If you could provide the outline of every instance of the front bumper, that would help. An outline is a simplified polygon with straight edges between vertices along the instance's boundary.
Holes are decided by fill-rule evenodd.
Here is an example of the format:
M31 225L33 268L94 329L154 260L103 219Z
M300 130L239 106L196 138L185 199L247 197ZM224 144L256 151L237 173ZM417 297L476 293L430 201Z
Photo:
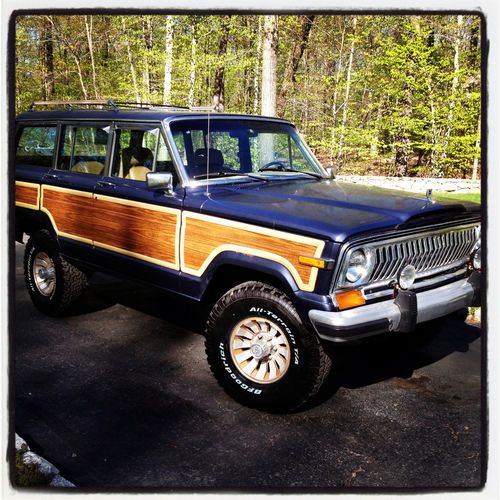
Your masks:
M309 318L316 331L321 338L335 342L343 342L389 331L408 331L408 325L413 325L447 315L468 306L479 305L478 301L480 284L480 277L479 273L473 273L470 277L426 291L418 293L405 291L405 300L392 299L337 312L314 310L309 310Z

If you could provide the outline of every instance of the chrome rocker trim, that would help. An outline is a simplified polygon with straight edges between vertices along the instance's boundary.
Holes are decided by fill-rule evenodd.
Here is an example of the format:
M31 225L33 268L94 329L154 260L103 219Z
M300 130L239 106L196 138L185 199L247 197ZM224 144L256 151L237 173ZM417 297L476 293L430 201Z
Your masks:
M410 311L402 310L396 303L395 299L366 305L338 312L333 312L318 310L309 310L309 318L319 337L325 340L336 342L343 342L389 331L400 331L399 326L404 315L412 315ZM415 293L417 305L416 312L416 324L444 316L460 309L471 305L478 291L470 277L427 291Z

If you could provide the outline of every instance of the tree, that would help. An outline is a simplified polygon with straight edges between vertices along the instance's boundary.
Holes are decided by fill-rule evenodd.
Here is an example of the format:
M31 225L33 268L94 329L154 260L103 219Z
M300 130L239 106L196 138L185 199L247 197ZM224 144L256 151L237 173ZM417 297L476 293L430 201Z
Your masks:
M173 48L173 16L168 15L170 16L166 16L165 25L165 54L164 77L163 100L163 104L171 103L172 85L172 70Z
M271 15L265 17L264 24L263 43L262 70L261 111L263 115L274 116L276 112L276 90L277 84L276 80L277 56L277 38L278 34L277 27L277 16Z

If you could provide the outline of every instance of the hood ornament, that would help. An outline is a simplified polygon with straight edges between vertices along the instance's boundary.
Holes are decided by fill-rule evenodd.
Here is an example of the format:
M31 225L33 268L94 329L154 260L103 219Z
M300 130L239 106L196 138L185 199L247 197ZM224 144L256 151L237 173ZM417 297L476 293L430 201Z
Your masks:
M431 189L427 189L426 192L426 198L428 203L434 203L434 200L432 198L432 194L433 190Z

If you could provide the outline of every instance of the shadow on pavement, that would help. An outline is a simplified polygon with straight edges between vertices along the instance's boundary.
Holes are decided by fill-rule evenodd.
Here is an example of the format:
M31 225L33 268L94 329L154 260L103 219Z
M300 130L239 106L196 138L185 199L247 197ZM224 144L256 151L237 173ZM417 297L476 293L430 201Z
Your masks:
M171 295L159 289L143 286L133 282L123 281L99 274L92 278L81 301L72 309L68 312L67 316L78 316L100 311L107 309L117 304L134 309L150 316L170 322L181 328L189 330L196 333L203 334L207 311L196 302L182 299Z
M461 311L451 316L419 325L413 334L388 334L354 344L333 346L329 349L333 364L331 373L316 401L312 402L314 406L330 398L342 387L353 389L367 386L396 377L404 379L410 379L416 369L431 365L455 352L467 352L471 343L478 339L481 335L481 329L475 326L470 326L464 322L465 314Z

